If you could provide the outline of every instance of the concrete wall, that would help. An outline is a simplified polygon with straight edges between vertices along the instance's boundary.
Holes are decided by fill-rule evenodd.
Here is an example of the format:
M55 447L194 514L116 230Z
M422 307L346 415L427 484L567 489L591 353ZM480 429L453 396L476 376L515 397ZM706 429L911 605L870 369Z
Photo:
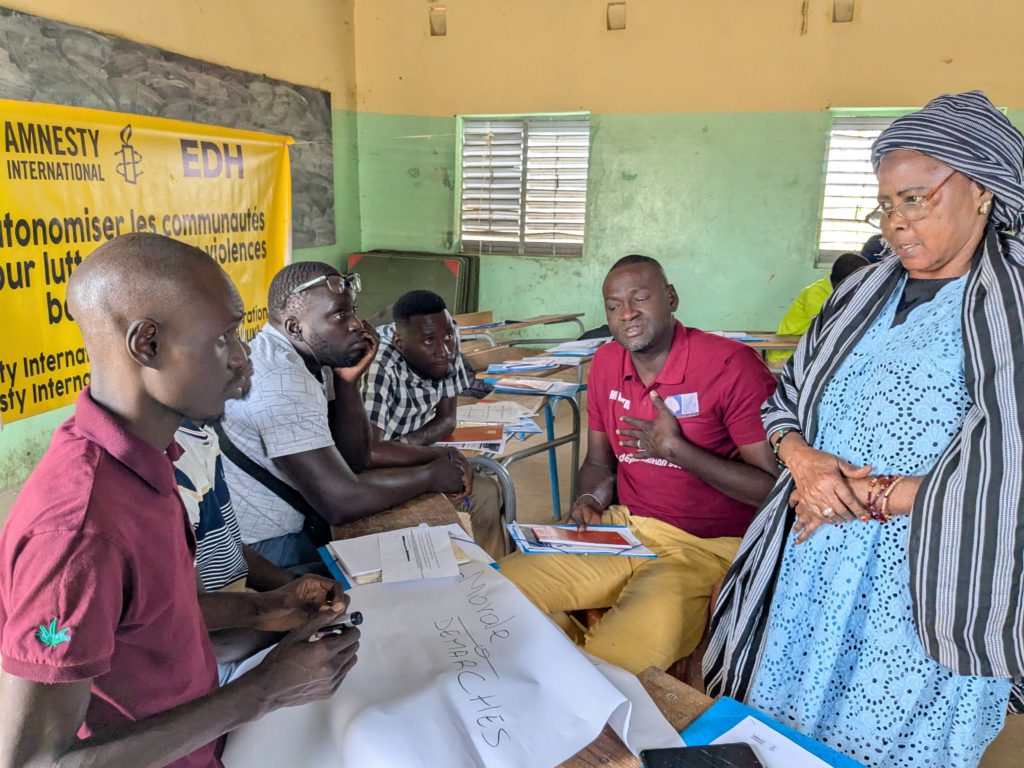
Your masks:
M448 36L429 37L426 5L418 0L356 3L361 232L364 246L445 251L458 247L455 203L455 115L590 111L592 139L586 242L582 258L485 256L481 268L481 307L511 318L546 312L584 310L590 327L604 322L598 286L610 263L636 251L662 259L681 293L683 321L708 328L772 328L798 290L823 273L814 269L830 107L912 107L942 92L982 88L1024 126L1024 81L1016 75L1017 32L1024 20L1024 3L1006 0L987 5L987 15L957 0L858 0L854 23L832 24L830 0L809 0L805 20L801 0L682 3L675 0L627 1L627 30L613 33L605 30L605 3L592 0L446 0Z

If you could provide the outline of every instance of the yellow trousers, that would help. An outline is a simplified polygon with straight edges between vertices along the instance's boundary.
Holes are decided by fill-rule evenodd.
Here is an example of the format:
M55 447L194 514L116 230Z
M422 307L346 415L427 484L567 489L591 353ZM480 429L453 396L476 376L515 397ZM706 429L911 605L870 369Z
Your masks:
M475 470L472 492L469 497L468 513L474 539L494 560L499 560L507 553L505 533L503 525L501 492L497 480L492 477Z
M639 540L659 556L655 559L602 555L527 555L517 552L501 560L502 573L588 652L636 674L651 665L663 670L693 651L702 637L707 620L709 598L713 585L725 574L740 544L740 537L702 539L655 518L631 516L625 506L611 506L603 513L603 524L627 525ZM595 626L583 632L564 612L597 608L610 608Z

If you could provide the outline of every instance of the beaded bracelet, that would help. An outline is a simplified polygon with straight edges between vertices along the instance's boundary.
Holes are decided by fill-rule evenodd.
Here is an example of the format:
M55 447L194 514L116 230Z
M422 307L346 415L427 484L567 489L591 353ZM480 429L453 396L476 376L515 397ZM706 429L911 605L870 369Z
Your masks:
M786 465L779 455L780 447L783 438L789 433L794 432L798 434L802 434L799 429L790 427L782 427L774 433L779 435L772 446L772 449L779 469L787 469Z
M888 510L889 499L894 489L899 482L904 479L902 475L898 475L893 478L891 482L885 490L883 494L880 512L880 521L884 523L890 519L891 517Z
M888 508L889 496L896 485L904 478L900 475L881 475L870 478L869 487L865 509L870 515L872 519L884 524L890 519Z

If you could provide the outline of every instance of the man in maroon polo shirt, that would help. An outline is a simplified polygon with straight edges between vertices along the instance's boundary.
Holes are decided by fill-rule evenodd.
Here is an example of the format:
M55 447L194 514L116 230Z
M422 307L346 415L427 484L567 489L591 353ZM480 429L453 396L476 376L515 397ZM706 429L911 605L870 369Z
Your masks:
M614 340L597 350L588 379L588 452L578 474L579 493L569 518L583 529L589 524L627 525L659 558L652 560L614 556L533 556L516 554L502 560L503 573L590 652L635 673L651 665L664 669L696 648L705 627L711 588L726 572L753 514L772 486L778 471L760 419L760 406L776 387L774 379L756 352L732 340L685 327L673 318L679 299L656 259L629 255L613 265L603 284L607 320ZM592 608L611 608L585 634L564 612Z
M228 276L203 251L161 236L136 234L117 238L94 251L69 279L68 305L80 325L91 362L92 384L80 394L75 414L58 429L48 450L19 495L0 538L0 744L0 767L60 764L64 766L220 766L218 738L236 726L272 710L331 695L354 662L358 633L308 642L346 603L337 599L281 641L261 665L235 683L218 689L215 652L240 649L238 634L212 644L197 602L194 537L176 486L172 462L180 453L172 438L183 416L198 421L221 415L226 398L240 396L248 372L245 346L238 337L244 306Z

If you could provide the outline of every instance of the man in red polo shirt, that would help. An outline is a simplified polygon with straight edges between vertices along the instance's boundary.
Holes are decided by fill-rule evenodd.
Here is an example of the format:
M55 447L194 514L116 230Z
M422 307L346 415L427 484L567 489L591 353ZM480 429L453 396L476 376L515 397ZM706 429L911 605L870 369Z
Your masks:
M673 318L679 299L658 261L644 256L626 256L613 266L603 284L606 315L614 341L597 350L588 379L588 451L578 474L579 493L569 518L582 528L589 524L627 525L659 558L652 560L616 556L512 555L502 561L503 573L591 653L635 673L651 665L664 669L693 650L704 632L711 589L728 568L754 512L772 486L778 471L760 419L760 406L776 387L774 379L756 352L732 340L685 327ZM564 612L592 608L611 608L584 634Z
M176 486L172 461L181 453L172 436L184 416L198 422L221 415L226 398L240 396L248 373L246 348L238 336L244 304L227 275L203 251L160 236L135 234L117 238L94 251L70 277L67 302L80 326L91 361L91 384L79 396L75 414L59 427L48 450L19 495L0 538L0 752L0 766L174 766L201 768L220 767L218 739L227 731L272 710L332 695L354 661L358 632L309 642L345 605L339 599L283 639L262 664L236 682L218 689L215 653L198 605L194 564L195 540ZM237 649L238 634L226 639Z

